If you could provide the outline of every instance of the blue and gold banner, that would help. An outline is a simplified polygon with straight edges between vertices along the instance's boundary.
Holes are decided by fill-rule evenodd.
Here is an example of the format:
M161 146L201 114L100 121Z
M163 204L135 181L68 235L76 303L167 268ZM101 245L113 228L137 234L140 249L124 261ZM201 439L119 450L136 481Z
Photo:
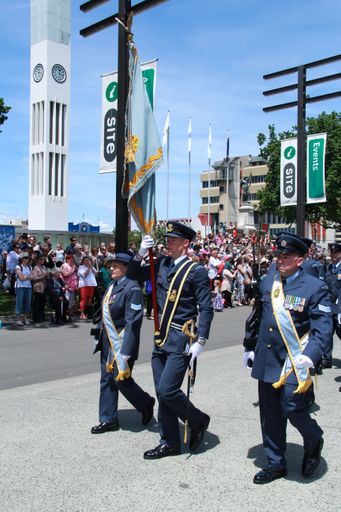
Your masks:
M127 127L125 151L125 161L128 174L125 178L125 184L121 194L128 199L128 207L138 227L143 234L150 234L156 225L155 200L155 171L163 163L163 154L157 126L149 99L145 88L137 51L132 39L129 43L129 88L127 102Z

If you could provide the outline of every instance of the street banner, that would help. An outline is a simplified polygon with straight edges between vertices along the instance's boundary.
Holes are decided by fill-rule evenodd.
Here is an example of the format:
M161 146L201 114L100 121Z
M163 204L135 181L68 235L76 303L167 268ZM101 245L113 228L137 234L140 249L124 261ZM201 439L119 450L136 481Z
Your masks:
M100 147L100 167L99 174L116 172L117 159L116 130L118 110L118 72L102 75L102 101L101 124ZM152 109L154 108L156 83L156 60L152 60L141 64L143 80Z
M280 177L280 202L281 206L297 205L297 138L294 139L286 139L281 141Z
M325 181L325 158L327 133L322 133L320 134L307 135L307 166L306 179L307 199L307 203L315 203L326 202Z

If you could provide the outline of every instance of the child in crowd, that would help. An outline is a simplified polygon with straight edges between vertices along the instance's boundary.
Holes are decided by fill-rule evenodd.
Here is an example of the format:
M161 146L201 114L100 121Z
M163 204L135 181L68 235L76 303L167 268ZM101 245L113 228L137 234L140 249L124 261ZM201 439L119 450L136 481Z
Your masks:
M215 279L213 283L212 299L213 303L213 307L215 312L219 312L223 311L224 307L224 300L221 293L220 286L220 281L219 279Z

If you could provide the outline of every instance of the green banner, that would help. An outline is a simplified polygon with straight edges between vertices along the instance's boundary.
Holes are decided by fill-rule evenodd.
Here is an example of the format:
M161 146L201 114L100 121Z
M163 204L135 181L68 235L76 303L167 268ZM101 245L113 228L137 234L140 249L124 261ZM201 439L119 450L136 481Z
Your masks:
M326 201L325 188L325 161L326 139L327 135L325 134L308 135L307 140L307 203L313 203L324 202Z

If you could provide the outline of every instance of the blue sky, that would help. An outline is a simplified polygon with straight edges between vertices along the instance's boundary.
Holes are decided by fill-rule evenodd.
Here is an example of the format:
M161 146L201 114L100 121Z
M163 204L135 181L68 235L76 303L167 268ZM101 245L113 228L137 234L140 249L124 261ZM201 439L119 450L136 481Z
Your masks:
M133 25L134 38L142 61L158 57L156 116L161 136L168 109L171 117L170 152L170 192L169 209L170 217L186 217L188 210L188 164L187 141L188 119L192 117L192 216L199 212L200 172L207 168L208 125L212 122L212 162L225 156L227 134L230 129L230 155L258 154L257 133L267 133L267 125L274 123L278 131L289 129L296 124L296 110L292 109L266 114L262 110L263 106L295 100L295 93L265 98L262 91L295 82L295 75L266 82L262 77L267 73L317 60L340 53L340 34L341 4L339 0L262 0L170 0L164 4L136 16ZM94 224L100 223L104 230L110 230L115 220L115 174L98 175L99 155L101 75L117 69L117 26L85 39L79 36L79 29L116 12L118 2L112 1L84 15L78 7L85 0L72 0L72 82L69 199L69 220L75 222L85 219ZM0 209L0 223L11 217L27 217L28 195L30 44L30 2L26 0L12 0L1 4L2 29L0 35L0 95L12 109L0 135L1 194ZM156 202L158 219L166 217L166 164L157 171L157 193ZM307 105L307 116L315 116L322 111L341 110L341 99ZM308 72L308 79L340 71L341 62ZM340 89L340 80L310 89L310 94L315 95Z

